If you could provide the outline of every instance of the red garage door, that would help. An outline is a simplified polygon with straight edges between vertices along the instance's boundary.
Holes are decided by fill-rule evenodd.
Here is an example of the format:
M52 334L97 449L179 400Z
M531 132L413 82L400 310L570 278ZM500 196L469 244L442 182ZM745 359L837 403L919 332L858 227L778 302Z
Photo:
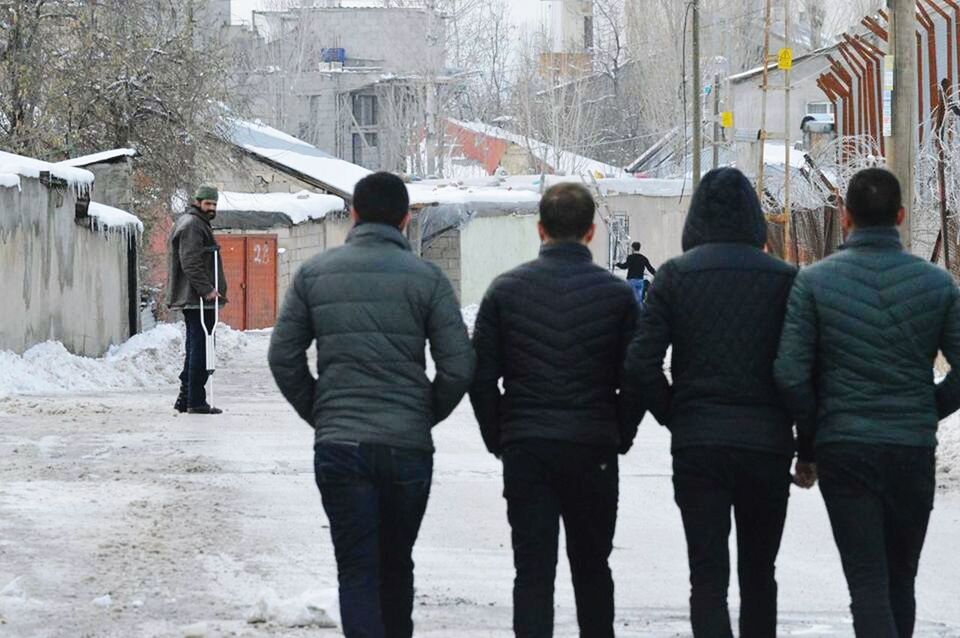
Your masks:
M217 240L220 245L224 263L224 269L228 284L228 303L221 314L221 320L235 329L244 330L272 327L275 323L277 308L277 240L275 235L217 235Z

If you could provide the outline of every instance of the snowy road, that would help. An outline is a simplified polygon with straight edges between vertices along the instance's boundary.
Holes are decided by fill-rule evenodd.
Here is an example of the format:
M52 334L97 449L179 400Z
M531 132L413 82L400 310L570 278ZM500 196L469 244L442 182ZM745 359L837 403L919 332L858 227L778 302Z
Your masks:
M142 391L49 398L15 397L0 401L0 635L44 638L55 636L337 636L335 629L287 629L275 623L248 625L248 613L267 588L288 599L316 589L330 603L336 580L330 542L312 474L311 434L276 394L264 362L267 336L254 334L218 377L217 394L229 412L222 417L177 416L171 411L172 391ZM433 494L417 548L417 636L464 638L509 636L512 564L497 462L485 453L467 402L435 433L438 450ZM679 515L672 501L667 432L648 420L622 470L620 514L613 563L617 587L619 637L661 637L689 635L686 618L687 572ZM783 636L851 636L846 590L819 493L794 493L778 569ZM940 492L919 577L919 636L960 636L960 491ZM572 594L565 560L561 560L557 600L558 636L576 636Z

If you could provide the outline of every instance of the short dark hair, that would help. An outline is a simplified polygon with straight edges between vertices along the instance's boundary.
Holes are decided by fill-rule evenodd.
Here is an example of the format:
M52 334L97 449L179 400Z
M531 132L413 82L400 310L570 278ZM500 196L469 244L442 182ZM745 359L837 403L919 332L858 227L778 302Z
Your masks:
M584 186L574 183L560 183L548 189L539 203L540 220L547 235L552 239L560 241L579 241L588 233L594 222L596 206L592 196Z
M639 242L634 242L630 245L634 251L639 251L641 248L641 243Z
M859 227L896 226L898 213L902 206L902 197L900 185L896 177L890 172L881 168L870 168L861 171L854 175L849 184L845 203L855 225Z
M361 222L388 224L395 227L399 227L409 211L409 196L405 183L397 176L387 172L376 172L361 179L354 187L353 206Z

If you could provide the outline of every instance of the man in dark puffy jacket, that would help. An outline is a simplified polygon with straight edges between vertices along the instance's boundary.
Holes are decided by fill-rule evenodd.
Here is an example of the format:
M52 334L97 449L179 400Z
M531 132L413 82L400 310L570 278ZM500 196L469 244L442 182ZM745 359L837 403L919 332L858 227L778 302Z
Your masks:
M914 584L935 492L935 453L938 422L960 408L960 295L950 273L903 251L896 226L903 221L900 186L893 174L881 169L869 169L855 175L848 188L844 226L850 233L842 251L800 272L791 294L775 374L796 419L808 476L818 477L849 587L856 635L861 638L911 637L915 620ZM935 384L932 369L939 349L952 368L942 383Z
M402 232L409 221L409 198L403 181L387 173L374 173L355 186L352 214L357 223L344 245L315 256L300 268L286 297L271 339L268 364L282 393L303 419L315 428L315 473L330 527L337 562L343 632L349 638L408 638L412 635L413 575L412 551L426 507L432 479L432 428L448 417L462 399L472 379L475 359L452 287L439 268L414 256ZM425 346L428 341L437 371L432 383L426 375ZM309 372L306 351L316 341L318 379Z
M205 388L208 378L206 359L206 331L213 331L215 317L213 303L226 304L227 283L223 270L222 256L216 252L217 284L215 288L214 256L217 246L211 223L216 215L218 192L214 187L204 186L199 188L191 205L176 221L168 245L168 307L182 311L186 327L185 362L180 377L180 392L174 406L177 411L195 414L219 414L223 411L207 404ZM203 317L201 320L201 297L204 301Z
M725 168L708 172L694 195L683 232L683 255L664 263L653 282L626 360L627 383L636 386L645 408L671 430L675 497L680 509L688 545L691 588L690 604L693 633L698 638L732 637L727 599L730 571L728 544L732 508L737 527L738 569L741 598L740 637L749 638L776 636L777 600L775 564L784 525L791 481L790 469L795 447L790 416L778 393L772 371L795 268L761 251L766 241L766 223L752 185L737 169ZM665 355L672 344L672 386L662 370Z
M486 447L504 461L504 489L512 535L516 573L514 588L514 631L519 638L539 638L553 636L553 596L558 547L559 519L563 518L581 635L592 638L613 637L614 591L608 560L614 535L618 498L618 450L625 453L632 443L640 417L626 396L620 393L623 355L633 331L638 309L629 286L593 263L588 245L594 233L595 204L588 190L577 184L561 184L545 192L540 205L540 234L544 244L539 258L499 277L487 292L479 310L473 343L478 357L477 375L470 394ZM501 378L506 392L499 391Z

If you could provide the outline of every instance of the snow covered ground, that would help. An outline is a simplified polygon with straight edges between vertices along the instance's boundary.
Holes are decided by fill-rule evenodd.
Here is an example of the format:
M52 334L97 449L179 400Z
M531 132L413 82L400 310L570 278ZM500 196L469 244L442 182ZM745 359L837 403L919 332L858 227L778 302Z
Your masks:
M327 526L312 477L311 430L295 416L275 390L264 361L269 332L222 334L222 366L216 377L218 401L229 411L221 417L179 416L171 408L180 354L179 330L164 326L98 361L76 361L50 345L23 357L0 355L0 445L0 628L0 635L17 637L102 636L339 636L329 621L336 621L335 570ZM417 548L417 635L459 638L510 636L512 563L498 463L485 452L467 401L435 432L437 449L434 489ZM621 469L620 518L612 562L617 584L618 636L660 638L687 635L687 570L680 519L672 499L668 435L649 419ZM819 493L795 491L779 563L781 636L851 636L846 589ZM918 584L920 622L917 636L960 636L960 554L954 550L960 534L960 496L952 476L960 477L960 421L952 420L943 427L943 458L950 460L933 517ZM575 612L566 561L561 557L557 591L557 637L576 636ZM730 603L738 605L734 583ZM135 372L132 385L121 379Z

